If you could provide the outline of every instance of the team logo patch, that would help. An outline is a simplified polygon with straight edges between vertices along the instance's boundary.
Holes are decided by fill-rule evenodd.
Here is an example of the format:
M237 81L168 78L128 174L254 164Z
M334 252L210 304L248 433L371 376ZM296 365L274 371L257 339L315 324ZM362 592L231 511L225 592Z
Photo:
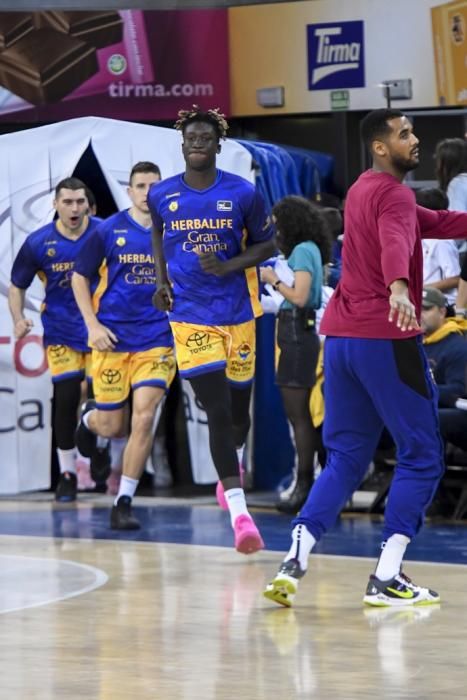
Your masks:
M233 207L233 205L232 201L228 200L218 200L217 203L217 211L224 212L228 211L232 211Z
M195 354L205 349L210 347L209 341L210 337L208 333L200 332L196 332L187 337L186 345L190 350L190 352Z
M246 360L252 352L251 347L248 343L244 342L238 349L238 353L240 357L242 360Z
M126 240L125 238L120 236L118 239L117 237L116 244L121 247L125 246Z
M173 201L169 203L169 209L172 213L173 212L177 211L179 206L178 203L179 202Z
M120 371L108 368L101 373L101 379L104 384L111 385L115 384L120 381L122 375Z
M49 346L49 352L51 356L55 359L57 359L64 356L66 352L66 347L62 345L53 345Z
M48 257L54 257L56 254L56 250L53 248L49 248L46 253Z

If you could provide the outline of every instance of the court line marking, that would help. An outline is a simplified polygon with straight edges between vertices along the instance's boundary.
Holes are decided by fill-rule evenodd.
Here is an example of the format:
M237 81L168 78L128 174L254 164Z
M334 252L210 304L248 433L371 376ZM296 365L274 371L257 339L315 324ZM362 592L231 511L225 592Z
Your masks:
M84 569L94 574L95 579L94 582L72 592L57 597L34 603L27 604L11 608L0 610L0 614L14 612L43 606L70 599L85 594L103 586L108 582L109 576L102 570L96 567L71 560L65 559L46 557L31 557L23 555L8 554L0 554L0 558L13 558L31 561L37 561L41 562L48 561L56 563L58 562L63 563Z

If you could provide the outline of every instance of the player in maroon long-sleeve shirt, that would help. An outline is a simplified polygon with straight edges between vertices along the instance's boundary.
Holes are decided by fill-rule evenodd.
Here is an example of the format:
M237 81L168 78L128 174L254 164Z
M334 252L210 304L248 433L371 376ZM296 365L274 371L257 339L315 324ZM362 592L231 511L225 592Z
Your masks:
M416 585L402 573L402 561L407 545L421 527L425 511L431 501L443 472L443 449L438 427L437 394L422 347L419 323L423 283L422 238L467 238L467 213L428 210L416 205L414 193L402 183L406 173L418 165L418 141L407 118L400 111L383 109L372 112L362 121L361 136L372 155L373 167L361 175L350 189L346 201L342 277L326 309L320 329L326 336L324 365L326 410L323 435L328 457L326 467L311 490L305 505L293 524L292 545L276 576L265 590L265 597L283 605L291 606L300 579L306 572L309 553L326 530L332 526L341 509L361 482L372 458L385 424L397 445L397 463L386 506L382 551L374 573L370 577L364 600L368 605L397 607L440 602L437 592Z

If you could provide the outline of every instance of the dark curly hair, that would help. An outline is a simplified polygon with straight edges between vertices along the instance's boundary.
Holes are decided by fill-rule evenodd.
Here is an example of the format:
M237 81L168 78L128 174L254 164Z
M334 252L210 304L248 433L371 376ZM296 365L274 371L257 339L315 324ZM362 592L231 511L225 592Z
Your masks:
M175 129L181 131L183 135L187 126L192 123L199 122L209 124L213 127L217 135L218 140L225 139L229 126L223 113L221 113L219 108L211 109L204 111L197 105L193 105L192 110L180 110L178 113L178 119L174 125Z
M288 258L297 244L307 241L312 241L317 245L320 251L323 265L327 264L331 258L331 242L327 226L320 208L304 198L296 195L291 195L285 197L274 205L272 212L276 222L277 238L277 244L282 253Z

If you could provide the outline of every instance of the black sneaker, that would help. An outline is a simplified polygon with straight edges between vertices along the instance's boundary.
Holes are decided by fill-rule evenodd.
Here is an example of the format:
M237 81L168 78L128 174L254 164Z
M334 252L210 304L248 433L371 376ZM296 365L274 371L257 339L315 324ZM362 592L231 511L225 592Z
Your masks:
M276 505L276 509L280 512L294 515L298 513L306 502L308 495L314 481L298 477L294 489L284 498L280 498Z
M75 432L75 444L81 454L85 457L91 458L97 446L97 436L90 430L85 425L82 419L84 415L95 408L95 400L88 400L83 406L81 411L80 420L77 428Z
M140 529L141 526L138 520L133 516L131 507L132 499L128 496L120 496L116 504L112 508L110 520L111 529L122 530L133 530Z
M264 597L286 607L291 606L297 592L299 580L305 575L306 571L302 569L297 559L290 559L282 563L276 576L267 586L263 593Z
M76 474L69 472L65 472L61 474L55 493L55 500L58 502L71 502L76 500L77 494L77 478Z
M96 446L92 453L90 460L90 471L91 477L97 485L105 482L110 475L111 471L110 440L107 444L103 449Z
M370 576L363 602L368 605L386 607L403 607L417 605L428 605L440 602L440 597L438 593L430 589L421 587L413 583L409 577L401 572L390 580L382 581L372 574Z

